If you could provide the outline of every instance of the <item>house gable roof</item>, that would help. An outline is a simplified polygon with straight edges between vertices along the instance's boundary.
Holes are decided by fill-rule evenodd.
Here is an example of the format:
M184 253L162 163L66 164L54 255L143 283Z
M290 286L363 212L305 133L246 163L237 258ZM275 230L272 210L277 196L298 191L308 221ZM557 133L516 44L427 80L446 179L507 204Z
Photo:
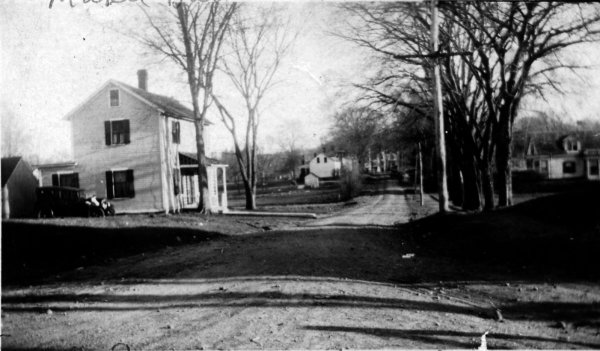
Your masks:
M107 88L110 85L115 85L144 103L158 110L166 116L193 122L194 120L194 112L173 98L157 94L151 93L142 89L136 88L120 81L110 80L104 84L95 92L82 103L76 107L65 116L64 119L69 119L92 99ZM213 123L205 119L205 125L209 125Z
M1 173L1 177L2 187L4 187L7 182L21 160L21 157L9 157L5 158L1 158L1 167L0 171Z

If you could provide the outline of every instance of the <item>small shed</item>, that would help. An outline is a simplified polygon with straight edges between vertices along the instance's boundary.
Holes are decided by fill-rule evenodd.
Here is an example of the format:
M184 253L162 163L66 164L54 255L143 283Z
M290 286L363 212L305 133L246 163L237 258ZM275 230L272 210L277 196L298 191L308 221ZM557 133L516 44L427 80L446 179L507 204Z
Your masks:
M33 217L36 198L36 189L38 185L38 180L29 164L20 157L1 158L2 201L2 218L12 218Z
M305 176L304 181L305 186L312 188L318 188L319 186L319 177L314 174L312 172Z

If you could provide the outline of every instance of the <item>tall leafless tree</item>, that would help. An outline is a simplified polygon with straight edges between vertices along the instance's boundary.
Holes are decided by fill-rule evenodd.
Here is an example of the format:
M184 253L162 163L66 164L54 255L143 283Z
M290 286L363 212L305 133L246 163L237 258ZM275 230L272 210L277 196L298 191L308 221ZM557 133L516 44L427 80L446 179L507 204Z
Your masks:
M231 20L239 5L235 3L215 1L208 2L194 1L189 3L182 1L171 7L165 5L159 16L151 14L141 5L153 34L137 38L147 47L173 61L186 74L193 107L197 152L200 189L200 199L199 210L203 212L210 211L207 177L204 132L204 127L208 111L213 102L212 97L215 75L226 33L230 25Z
M281 170L287 172L291 173L292 180L296 180L296 168L301 164L302 152L299 146L301 140L301 136L298 132L298 128L293 125L291 125L280 132L276 142L277 142L283 154L284 160Z
M599 40L600 4L576 4L561 2L486 2L441 2L442 21L440 31L441 52L462 54L458 56L428 54L430 17L426 4L388 3L343 5L351 13L355 22L349 22L350 30L341 36L375 52L383 65L379 75L363 87L367 97L393 109L406 108L426 116L429 107L420 102L431 100L431 77L429 72L434 59L441 63L447 139L450 157L457 162L460 179L464 179L464 207L470 209L490 208L494 207L494 189L493 172L495 167L498 179L499 206L511 205L512 198L510 160L511 156L512 127L522 100L529 93L544 94L546 88L559 88L559 83L552 75L556 70L581 68L561 59L560 51L568 46ZM422 96L417 105L407 99L415 95Z
M243 99L245 112L245 117L238 114L213 92L212 96L220 113L223 123L232 136L235 151L244 184L246 199L246 209L256 210L257 163L257 141L260 122L262 104L265 96L276 84L275 78L284 57L289 52L296 37L287 23L283 22L278 14L276 4L269 7L247 4L242 11L237 12L227 33L228 44L227 48L228 52L225 56L220 67L233 84ZM244 143L239 143L241 137Z

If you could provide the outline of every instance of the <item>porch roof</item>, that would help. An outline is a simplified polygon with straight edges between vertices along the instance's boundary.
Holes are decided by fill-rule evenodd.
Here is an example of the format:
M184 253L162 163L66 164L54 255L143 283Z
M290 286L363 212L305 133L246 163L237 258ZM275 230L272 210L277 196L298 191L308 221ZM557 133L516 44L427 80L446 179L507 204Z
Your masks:
M182 166L196 166L198 165L198 161L197 154L193 153L185 152L179 152L179 164ZM206 157L206 161L207 165L212 165L223 164L220 162L216 159L208 157Z

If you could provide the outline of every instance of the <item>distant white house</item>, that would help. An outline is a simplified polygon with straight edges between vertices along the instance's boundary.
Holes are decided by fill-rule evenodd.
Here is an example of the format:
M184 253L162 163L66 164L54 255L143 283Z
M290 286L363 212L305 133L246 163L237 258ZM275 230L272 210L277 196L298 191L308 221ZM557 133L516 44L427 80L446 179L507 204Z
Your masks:
M322 152L320 153L315 153L313 158L306 164L300 166L300 174L304 179L304 185L312 187L318 187L320 182L324 180L333 180L339 178L343 169L350 170L354 167L354 162L352 159L344 157L340 157L333 155L328 155Z
M316 176L320 178L328 178L339 177L341 170L341 162L339 158L334 156L329 156L324 153L317 153L309 163L310 172Z
M372 154L369 150L366 162L364 164L364 171L371 173L382 173L394 171L398 171L399 161L399 153L389 152L380 152Z

